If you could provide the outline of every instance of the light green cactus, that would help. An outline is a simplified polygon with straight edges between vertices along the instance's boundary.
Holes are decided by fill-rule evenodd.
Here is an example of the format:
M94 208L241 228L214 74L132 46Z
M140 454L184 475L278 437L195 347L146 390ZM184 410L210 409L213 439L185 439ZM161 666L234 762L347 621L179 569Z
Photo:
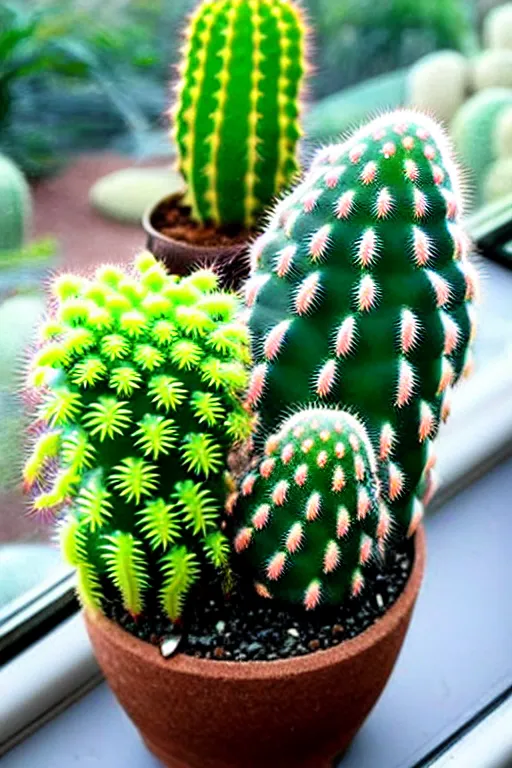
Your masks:
M285 411L316 402L356 413L366 429L374 447L385 501L400 530L412 535L421 519L425 492L429 492L433 459L432 443L442 419L448 416L451 388L471 367L469 343L474 331L472 303L477 289L477 276L469 258L470 243L460 224L461 200L459 181L444 135L436 123L416 112L396 111L367 124L343 144L328 146L319 152L303 182L277 206L266 230L251 251L252 275L246 287L254 364L247 401L258 413L260 435L266 436L277 428Z
M19 250L23 246L31 221L31 199L29 187L21 171L6 157L0 155L0 260L3 252Z
M283 421L276 432L267 439L265 455L242 480L234 514L236 523L234 545L260 596L303 605L307 611L328 603L338 605L361 592L365 582L365 569L383 553L391 522L386 505L379 502L379 487L375 454L364 427L357 417L337 409L313 408L300 411Z
M55 514L60 521L62 550L68 562L76 568L80 597L87 608L98 609L116 596L133 616L141 615L146 604L159 606L173 620L180 617L189 588L210 569L228 569L229 542L220 529L227 483L227 456L233 444L248 437L252 419L242 405L238 394L246 385L247 331L236 319L237 301L233 295L219 291L215 274L202 269L183 279L168 275L147 251L137 257L135 274L113 267L101 267L92 281L73 275L61 275L52 286L56 305L41 329L42 344L31 363L29 378L30 395L41 394L33 448L24 468L25 485L34 491L34 512Z
M301 82L305 71L305 26L298 8L289 0L203 0L189 24L174 119L174 137L179 151L179 168L188 185L187 200L195 220L220 225L253 226L262 210L294 177L298 169L297 144L301 132L299 122Z

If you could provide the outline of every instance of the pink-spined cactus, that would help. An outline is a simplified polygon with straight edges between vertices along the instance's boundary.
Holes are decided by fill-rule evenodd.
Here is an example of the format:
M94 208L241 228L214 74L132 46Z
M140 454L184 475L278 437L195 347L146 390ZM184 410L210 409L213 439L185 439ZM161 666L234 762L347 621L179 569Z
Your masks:
M434 441L441 422L449 416L452 387L472 368L470 345L475 332L474 303L478 289L477 273L470 260L471 243L461 224L462 195L461 184L448 141L439 125L421 113L399 110L369 122L345 142L324 147L316 155L302 182L278 204L267 228L251 250L251 276L245 289L254 363L247 402L258 413L261 439L279 429L284 413L312 404L331 407L357 414L369 436L377 462L381 503L386 505L396 531L409 536L415 532L434 487Z

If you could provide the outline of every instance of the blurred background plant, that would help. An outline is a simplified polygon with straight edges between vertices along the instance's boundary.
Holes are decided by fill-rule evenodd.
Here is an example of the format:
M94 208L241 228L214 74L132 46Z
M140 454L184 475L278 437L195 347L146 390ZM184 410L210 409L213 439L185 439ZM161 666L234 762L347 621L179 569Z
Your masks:
M476 42L473 23L473 3L464 0L360 0L306 0L316 31L317 64L316 95L322 96L363 80L411 65L420 56L442 48L469 51L475 48Z
M127 81L127 73L148 60L149 53L144 59L143 47L133 44L135 24L126 31L116 23L110 29L94 9L65 1L46 2L19 2L5 2L0 5L0 150L13 159L29 177L37 177L57 169L70 152L105 145L109 138L124 130L137 137L150 127L144 113L150 111L149 104L140 105ZM153 109L158 113L160 103ZM125 57L129 49L132 56Z

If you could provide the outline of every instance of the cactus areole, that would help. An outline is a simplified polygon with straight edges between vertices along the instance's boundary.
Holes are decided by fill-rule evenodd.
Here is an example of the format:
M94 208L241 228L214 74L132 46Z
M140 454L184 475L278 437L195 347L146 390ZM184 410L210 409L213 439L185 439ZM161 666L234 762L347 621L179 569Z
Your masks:
M254 363L247 401L257 412L263 439L279 428L283 414L312 402L356 413L366 430L377 459L382 501L388 506L395 529L412 535L421 517L424 499L432 490L433 444L441 422L448 417L452 387L471 369L470 342L474 332L473 305L477 290L477 275L469 259L470 243L460 224L461 190L447 141L438 124L416 112L399 111L377 118L344 142L320 149L303 181L278 204L266 230L251 250L251 274L246 290Z

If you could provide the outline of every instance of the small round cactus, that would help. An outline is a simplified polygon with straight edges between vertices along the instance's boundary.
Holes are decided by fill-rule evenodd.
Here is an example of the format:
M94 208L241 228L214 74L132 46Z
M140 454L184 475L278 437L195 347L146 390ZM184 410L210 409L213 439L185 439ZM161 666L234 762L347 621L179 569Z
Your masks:
M138 255L133 273L111 266L100 267L93 280L62 274L53 285L55 305L40 331L41 344L28 370L31 396L40 395L32 451L24 467L24 484L34 492L33 509L39 513L52 512L60 522L62 548L67 561L76 568L81 599L87 607L97 609L116 596L134 617L142 613L146 602L159 606L173 620L180 616L188 590L207 568L228 568L229 542L220 529L227 483L227 457L233 443L247 438L252 423L238 396L246 384L247 330L236 320L237 298L218 290L215 274L203 269L184 279L168 275L148 252Z
M321 149L302 183L280 202L264 233L251 249L252 272L246 290L254 363L247 401L258 412L260 435L265 437L279 425L283 410L314 402L356 412L366 428L378 460L382 489L399 529L412 536L422 516L424 491L429 488L434 460L432 444L442 420L448 416L451 388L471 367L470 341L474 330L472 303L477 291L477 276L469 259L470 243L460 224L461 196L459 181L444 134L435 122L415 112L399 111L375 119L343 143Z
M305 71L305 26L298 9L291 0L203 0L192 17L188 29L174 118L174 137L179 151L179 169L188 184L187 201L190 205L193 218L201 223L212 222L217 225L236 225L252 227L261 211L293 178L298 170L297 147L301 131L299 123L301 82Z
M363 424L354 415L335 409L313 407L296 413L282 422L276 433L268 437L263 457L242 480L235 506L236 530L234 540L235 551L241 555L255 582L255 589L260 596L279 599L311 610L323 604L340 604L351 596L357 596L364 586L366 565L382 554L390 527L390 516L386 506L379 501L379 486L375 456Z

